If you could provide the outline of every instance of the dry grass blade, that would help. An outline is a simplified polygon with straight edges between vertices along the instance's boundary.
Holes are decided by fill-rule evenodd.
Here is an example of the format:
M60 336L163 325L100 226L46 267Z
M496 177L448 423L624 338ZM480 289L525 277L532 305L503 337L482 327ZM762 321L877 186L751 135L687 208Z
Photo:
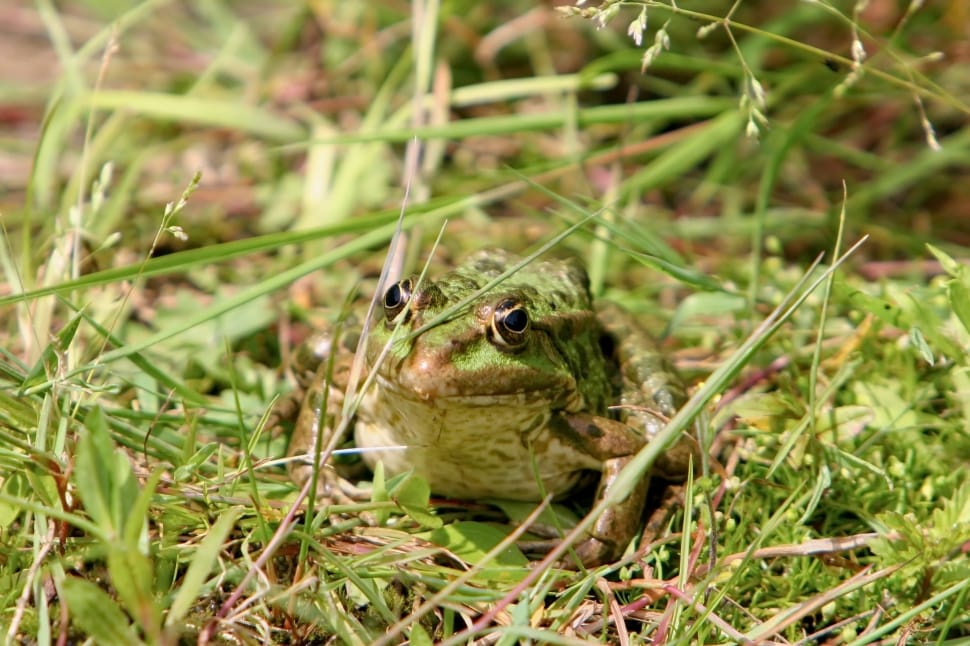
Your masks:
M716 643L961 643L970 637L970 434L970 249L967 9L962 2L803 3L780 13L765 3L647 0L543 6L427 0L402 3L36 1L0 6L0 527L0 594L7 642L397 643ZM321 332L342 325L349 359L355 334L366 344L371 313L350 292L379 298L389 277L409 272L431 281L480 248L501 248L527 259L506 271L551 294L529 261L541 254L585 260L593 293L633 313L693 387L690 401L620 475L594 510L579 495L540 504L432 499L428 482L383 470L347 474L372 499L328 507L285 477L289 416L267 429L268 407L292 389L287 357ZM610 566L571 574L549 567L602 511L639 483L666 446L691 425L713 448L686 482L654 496L643 540ZM369 377L360 344L355 361L329 373L334 383L354 372L339 426L348 431ZM500 382L504 360L474 365L452 359L485 385ZM548 346L596 358L609 344L578 345L565 335ZM531 564L523 553L564 535L546 560ZM332 459L353 471L354 448L338 447ZM841 254L843 239L868 241ZM467 299L441 317L462 317ZM835 248L829 267L812 263Z

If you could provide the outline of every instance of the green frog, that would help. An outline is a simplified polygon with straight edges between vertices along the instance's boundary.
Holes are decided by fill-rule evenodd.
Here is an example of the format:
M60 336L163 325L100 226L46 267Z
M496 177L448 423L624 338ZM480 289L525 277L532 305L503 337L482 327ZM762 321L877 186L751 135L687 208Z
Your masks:
M586 272L577 262L566 260L535 261L482 292L484 287L521 260L502 250L483 250L435 282L404 279L387 288L367 336L365 371L376 372L356 411L352 429L363 461L372 468L380 460L389 476L413 469L440 496L465 500L493 498L538 502L548 493L560 498L574 491L591 471L598 476L597 500L609 491L621 469L662 427L684 401L684 389L658 353L652 338L616 305L592 301ZM318 435L325 446L338 420L333 413L319 419L325 398L327 411L340 411L352 351L323 338L313 345L318 369L311 380L290 445L290 468L291 477L302 486L312 475L312 456ZM606 510L574 552L586 567L606 563L619 557L640 526L648 484L646 477L625 500ZM654 472L671 479L684 476L693 450L687 436L654 464ZM318 476L323 495L338 493L337 476L328 465ZM440 315L463 301L468 302L442 319ZM335 351L334 366L328 371L326 357Z

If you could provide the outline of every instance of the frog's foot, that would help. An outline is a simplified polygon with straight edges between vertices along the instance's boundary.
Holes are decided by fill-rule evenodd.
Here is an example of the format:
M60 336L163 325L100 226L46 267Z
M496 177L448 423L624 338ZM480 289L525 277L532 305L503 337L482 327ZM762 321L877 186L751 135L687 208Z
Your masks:
M591 536L590 535L572 547L572 553L576 556L569 555L559 561L555 566L565 569L577 569L577 558L583 567L590 568L610 563L618 558L623 550L616 543Z
M355 503L369 500L371 496L369 491L359 488L344 478L329 464L325 464L316 473L316 499L320 504L331 505L350 505ZM311 464L304 462L293 462L289 469L292 480L302 487L314 477L314 470Z
M366 502L370 501L372 497L371 490L359 487L342 477L337 476L335 487L344 501L349 501L353 503Z
M587 568L597 567L614 561L622 554L622 550L614 542L588 536L572 547L572 551L556 562L553 566L561 569L576 570L581 565ZM521 541L516 544L527 555L538 558L547 554L561 543L561 538L550 538L545 540L537 540Z
M555 562L554 567L569 570L576 570L581 565L586 568L592 568L613 562L619 557L617 547L614 543L605 541L592 537L588 537L572 547L572 552ZM517 547L532 558L540 558L559 545L561 541L557 539L550 539L546 540L534 540L517 542Z
M641 541L642 545L648 545L661 538L672 515L684 505L684 485L669 483L664 487L661 502L649 515L645 523Z
M535 559L540 559L546 555L561 542L559 538L547 538L545 539L537 539L521 540L516 542L517 547L532 560Z
M316 494L314 499L317 509L326 508L331 525L338 525L347 519L348 513L333 513L333 506L349 506L371 500L371 492L356 486L341 476L331 464L327 464L318 470L317 475ZM291 463L290 470L291 479L301 487L313 476L313 468L309 463ZM355 514L365 525L374 526L378 524L377 518L372 512L360 511Z

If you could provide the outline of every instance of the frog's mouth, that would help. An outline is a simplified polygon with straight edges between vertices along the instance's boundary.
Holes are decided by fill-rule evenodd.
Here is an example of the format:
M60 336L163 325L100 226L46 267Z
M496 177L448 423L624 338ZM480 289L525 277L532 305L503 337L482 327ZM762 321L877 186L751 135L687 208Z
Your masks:
M517 379L507 374L500 382L488 382L485 389L482 383L466 375L457 376L453 374L419 375L406 371L389 374L382 369L376 376L375 385L386 393L411 400L430 404L439 402L455 405L474 407L505 406L519 406L541 402L555 407L570 399L569 393L575 392L574 386L559 379L549 379L541 380L530 374Z

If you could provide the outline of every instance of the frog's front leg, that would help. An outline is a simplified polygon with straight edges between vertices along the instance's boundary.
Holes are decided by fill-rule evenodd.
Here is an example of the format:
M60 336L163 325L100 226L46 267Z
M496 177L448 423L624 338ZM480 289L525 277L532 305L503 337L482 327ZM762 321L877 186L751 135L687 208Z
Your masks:
M299 412L289 446L287 467L290 477L300 488L314 477L316 458L325 458L325 451L332 438L337 417L330 411L340 410L342 406L342 393L336 388L326 385L319 378L309 387ZM322 459L316 471L317 476L316 493L318 497L342 504L348 501L340 482L341 478L327 459Z
M627 425L607 418L581 413L577 414L554 416L551 422L556 433L585 454L592 456L602 463L601 476L594 504L605 498L611 491L621 471L646 444L645 438ZM584 566L592 567L613 561L619 557L638 532L649 485L649 475L644 475L624 499L607 508L597 519L584 540L574 547L575 552Z
M290 459L287 466L291 478L300 488L313 478L315 469L315 460L320 457L320 463L316 471L317 482L316 495L320 498L340 504L346 504L355 500L366 499L367 495L348 482L326 457L325 451L333 439L343 406L349 364L339 355L331 367L325 355L318 357L317 366L306 386L303 399L291 438L287 454Z
M612 358L618 366L618 376L621 382L619 400L614 402L619 420L626 425L639 430L648 442L658 435L686 400L685 388L679 377L659 352L655 341L637 322L631 315L614 304L605 301L598 303L597 317L605 332L612 348ZM700 456L698 442L685 432L676 442L659 455L652 469L654 474L668 480L682 481L686 477L691 459L696 464Z

